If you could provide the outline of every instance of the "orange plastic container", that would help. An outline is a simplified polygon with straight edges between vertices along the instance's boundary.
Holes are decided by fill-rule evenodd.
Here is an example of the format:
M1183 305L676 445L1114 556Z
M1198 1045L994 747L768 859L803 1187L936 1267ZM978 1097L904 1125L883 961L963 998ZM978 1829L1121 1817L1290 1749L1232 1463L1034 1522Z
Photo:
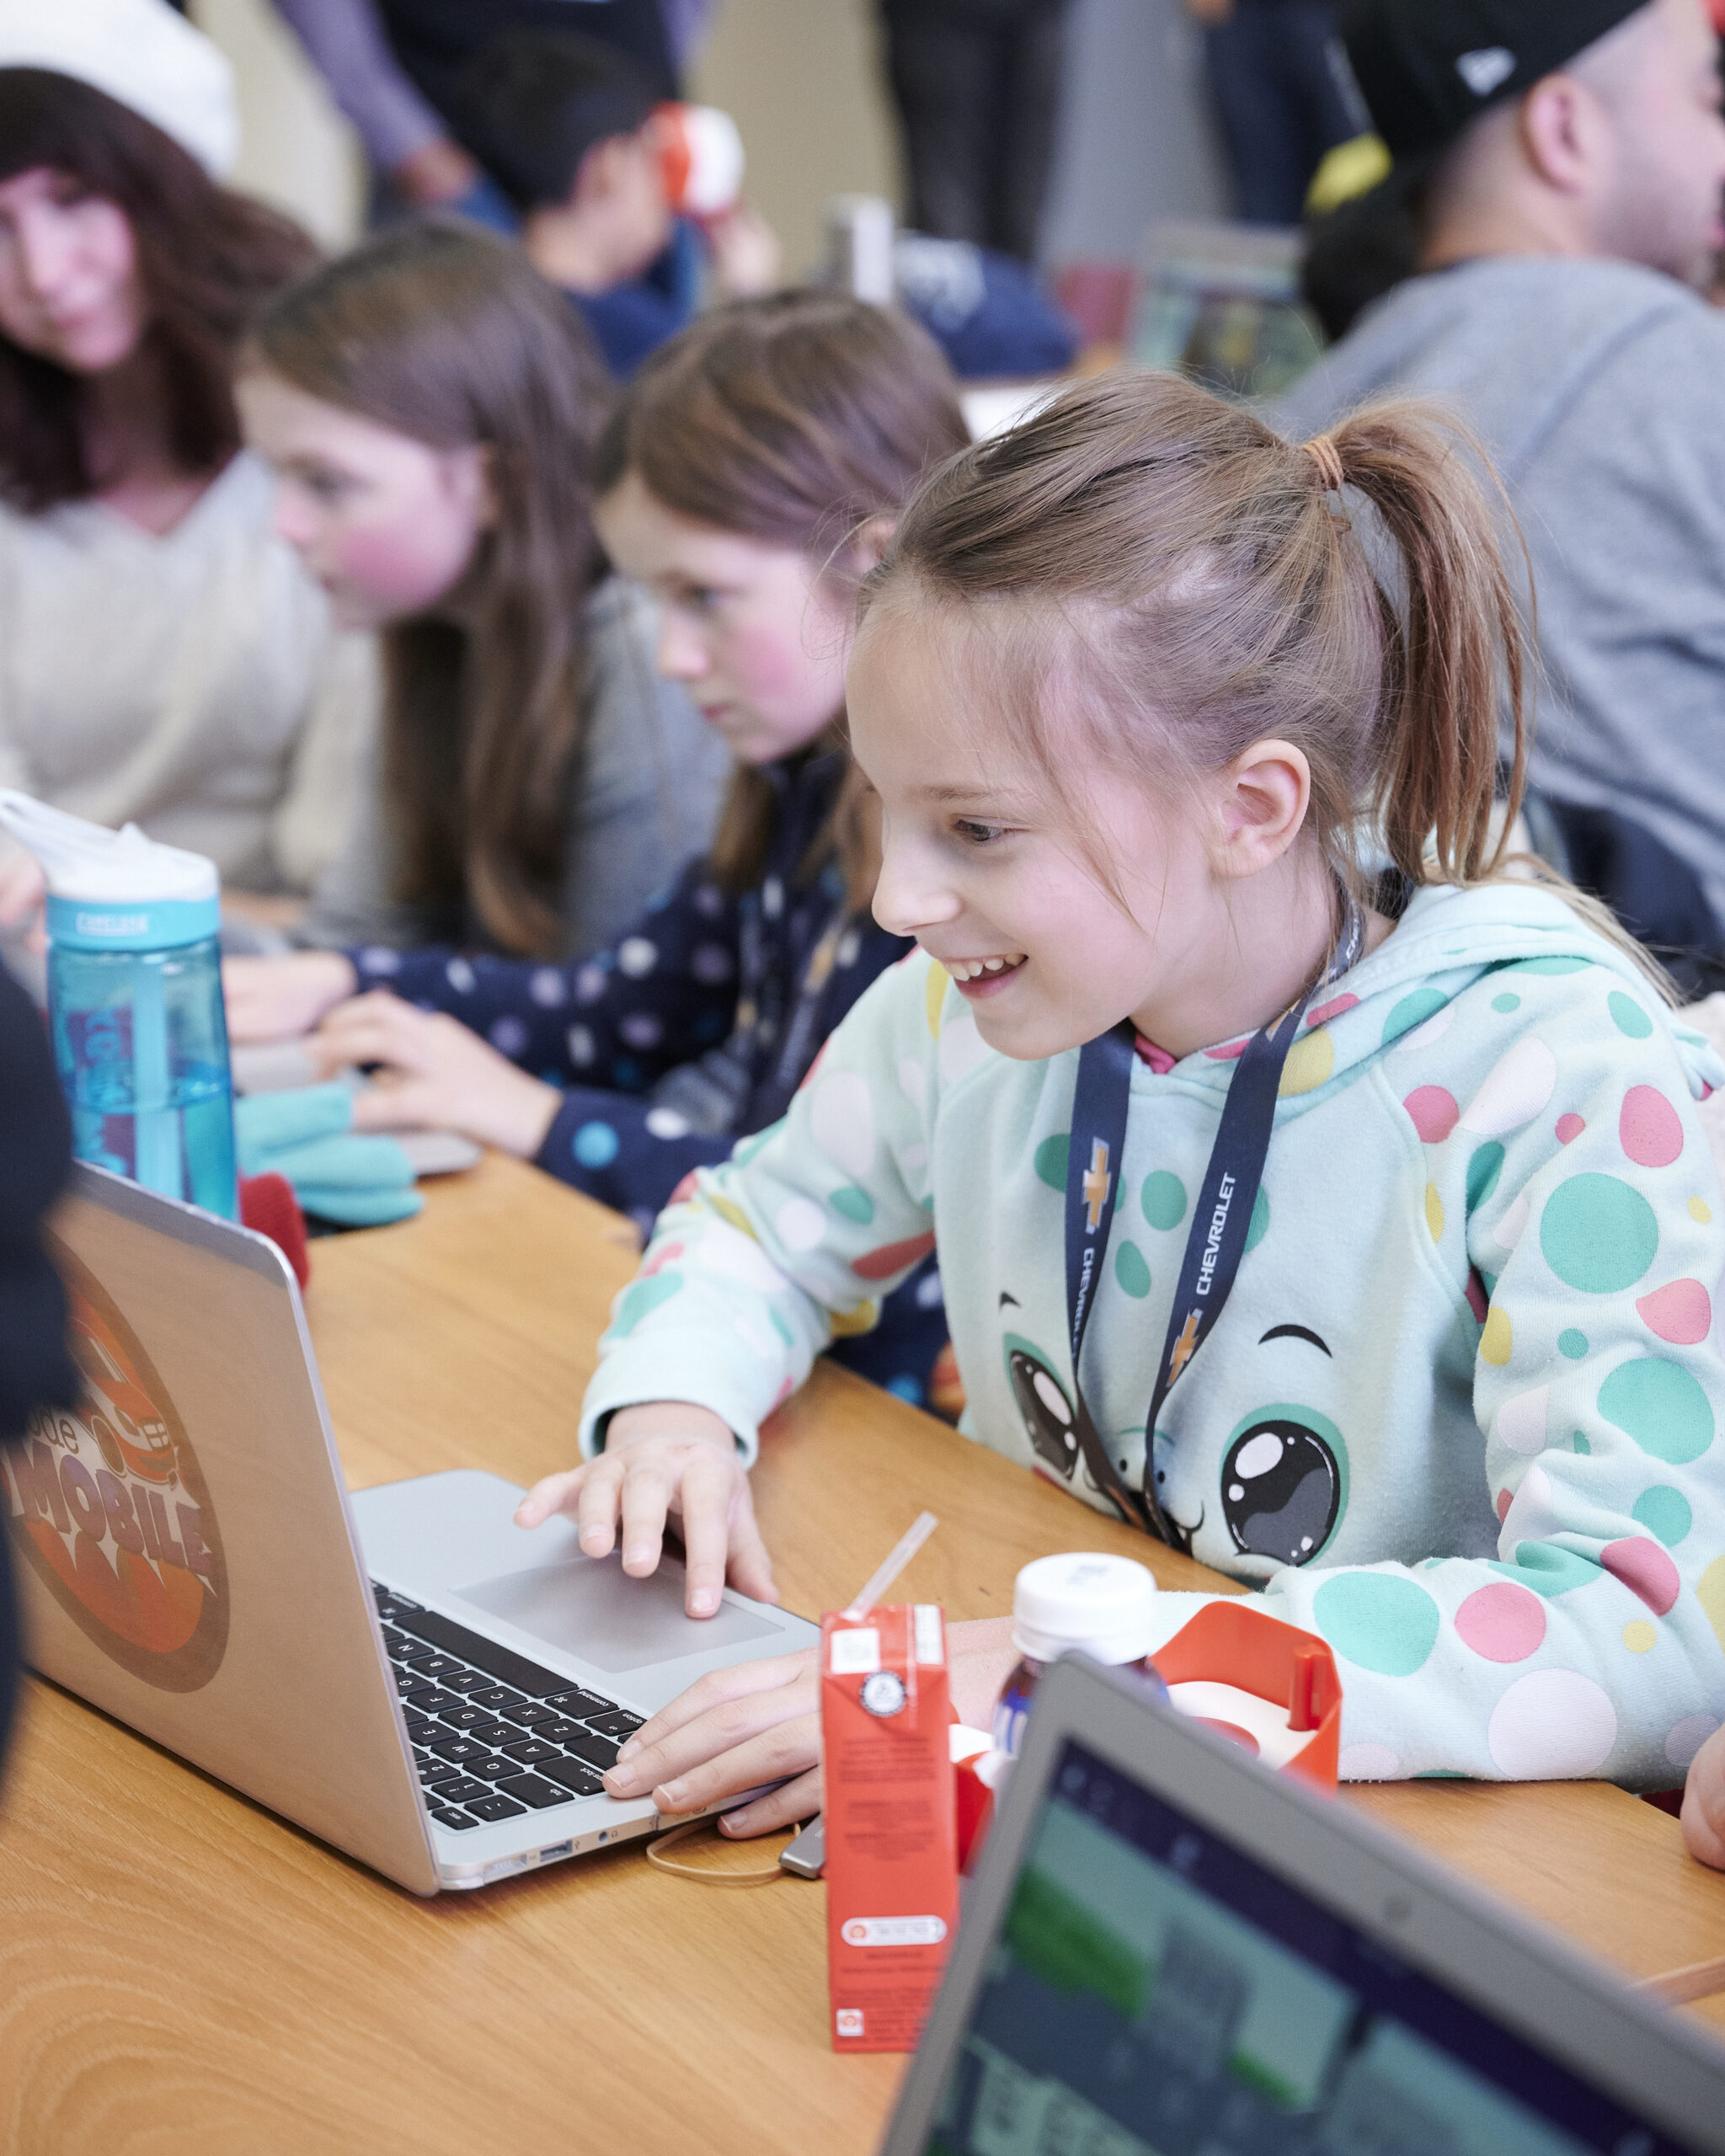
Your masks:
M1279 1769L1332 1792L1337 1785L1343 1686L1327 1642L1257 1610L1245 1597L1220 1599L1207 1605L1151 1657L1152 1664L1171 1692L1185 1684L1228 1686L1286 1712L1289 1732L1311 1732L1310 1741L1295 1751ZM1199 1717L1250 1743L1251 1735L1220 1716L1200 1713ZM1172 1704L1184 1708L1177 1694Z

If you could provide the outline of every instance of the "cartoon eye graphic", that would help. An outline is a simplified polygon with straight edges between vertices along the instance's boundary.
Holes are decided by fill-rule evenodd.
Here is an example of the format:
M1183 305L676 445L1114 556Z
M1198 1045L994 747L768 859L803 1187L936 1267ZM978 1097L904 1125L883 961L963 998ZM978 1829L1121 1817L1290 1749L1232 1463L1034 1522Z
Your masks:
M1252 1419L1236 1438L1225 1457L1221 1477L1222 1514L1234 1544L1240 1550L1292 1565L1306 1564L1320 1551L1335 1526L1342 1500L1342 1471L1333 1444L1296 1411L1274 1407Z
M1014 1398L1028 1438L1037 1454L1064 1480L1071 1481L1079 1454L1073 1409L1064 1390L1038 1351L1028 1342L1008 1333L1004 1341L1007 1369Z

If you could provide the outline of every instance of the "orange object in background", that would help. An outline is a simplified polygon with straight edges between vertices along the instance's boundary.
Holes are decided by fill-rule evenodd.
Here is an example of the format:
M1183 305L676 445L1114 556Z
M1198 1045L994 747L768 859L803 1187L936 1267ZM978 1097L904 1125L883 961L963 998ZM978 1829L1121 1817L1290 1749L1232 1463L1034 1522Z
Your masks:
M958 1919L958 1865L948 1678L943 1613L935 1606L897 1604L823 1617L821 1695L830 1988L834 2049L841 2052L914 2051L938 1985Z
M666 199L673 212L698 219L724 216L738 205L745 161L740 135L730 115L715 108L679 103L667 103L656 107L650 119L651 141L659 158Z
M1206 1605L1151 1659L1169 1690L1171 1704L1242 1743L1272 1766L1333 1792L1337 1784L1343 1689L1332 1651L1325 1641L1252 1609L1247 1598L1226 1598Z

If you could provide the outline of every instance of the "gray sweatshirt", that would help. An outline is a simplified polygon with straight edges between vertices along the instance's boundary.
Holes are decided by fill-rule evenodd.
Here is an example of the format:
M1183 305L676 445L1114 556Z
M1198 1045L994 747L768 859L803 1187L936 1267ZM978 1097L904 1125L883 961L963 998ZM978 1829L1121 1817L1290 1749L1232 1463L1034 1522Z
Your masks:
M1359 403L1404 391L1442 397L1481 435L1501 473L1534 563L1542 665L1532 783L1558 798L1589 807L1617 808L1648 828L1698 873L1718 920L1725 924L1725 318L1673 279L1631 264L1550 258L1495 258L1418 277L1391 293L1266 416L1295 440L1324 430Z
M578 957L607 945L638 919L654 894L669 886L685 861L707 847L731 767L729 751L682 690L654 675L651 609L639 589L612 579L588 600L585 743L570 776L563 901L564 945L553 957ZM376 752L364 780L346 844L319 881L296 938L305 944L339 947L471 940L471 925L433 919L428 910L390 899L395 861Z

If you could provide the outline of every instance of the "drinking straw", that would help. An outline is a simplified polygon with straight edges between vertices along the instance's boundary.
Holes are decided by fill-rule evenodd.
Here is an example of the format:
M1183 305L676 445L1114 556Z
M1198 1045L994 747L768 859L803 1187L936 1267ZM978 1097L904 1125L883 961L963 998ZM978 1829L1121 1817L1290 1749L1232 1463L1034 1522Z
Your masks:
M877 1604L939 1524L936 1516L926 1510L920 1513L843 1614L849 1619L858 1619Z

